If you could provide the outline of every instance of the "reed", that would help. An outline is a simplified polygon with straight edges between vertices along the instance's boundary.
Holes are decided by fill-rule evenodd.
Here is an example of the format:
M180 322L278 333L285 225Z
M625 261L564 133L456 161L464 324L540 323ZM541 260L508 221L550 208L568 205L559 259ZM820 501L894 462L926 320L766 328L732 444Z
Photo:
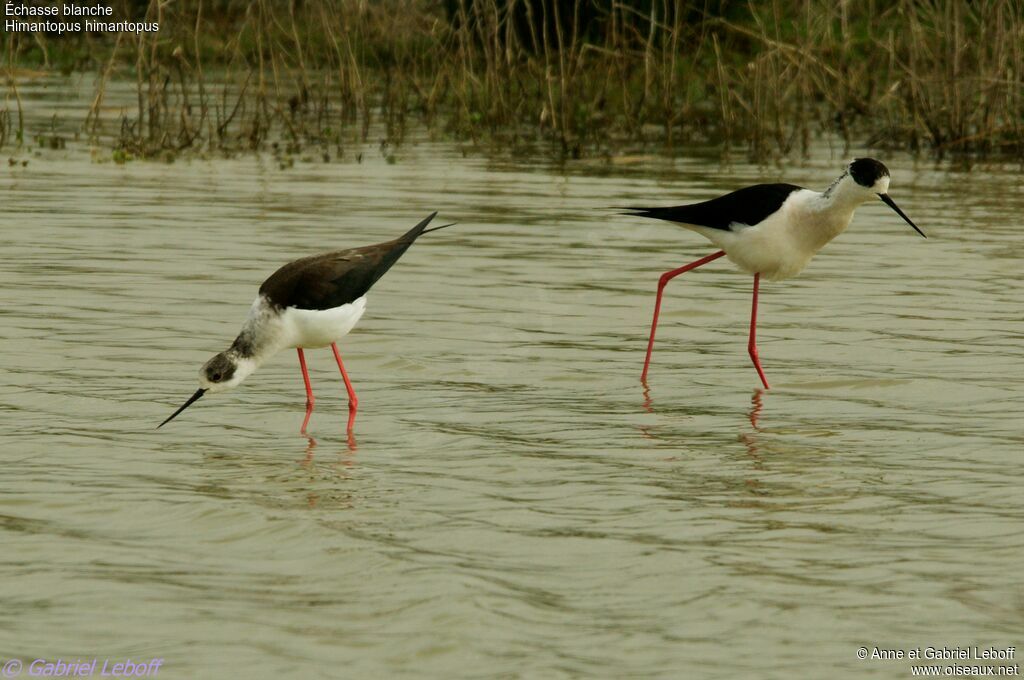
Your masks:
M85 132L133 156L150 157L191 150L228 153L270 149L281 154L343 155L348 144L366 142L372 126L381 125L389 145L401 143L410 120L488 145L549 149L560 157L615 153L622 149L674 149L695 144L741 149L757 160L806 152L816 135L838 136L847 147L856 143L945 154L1024 156L1024 5L1018 0L898 0L892 3L773 0L744 4L697 0L388 0L380 3L361 0L117 0L119 15L161 22L160 33L22 40L12 33L3 37L7 94L0 116L0 145L18 143L10 130L23 127L16 68L36 62L95 71L95 96L83 117ZM110 80L128 78L136 84L136 102L115 119L103 105Z
M10 136L13 128L16 141L18 145L24 144L25 123L23 106L18 85L17 69L19 41L17 36L13 34L7 38L3 51L5 58L6 91L4 105L0 112L2 116L0 136L0 148L2 148ZM13 99L17 116L17 127L12 126L11 103Z

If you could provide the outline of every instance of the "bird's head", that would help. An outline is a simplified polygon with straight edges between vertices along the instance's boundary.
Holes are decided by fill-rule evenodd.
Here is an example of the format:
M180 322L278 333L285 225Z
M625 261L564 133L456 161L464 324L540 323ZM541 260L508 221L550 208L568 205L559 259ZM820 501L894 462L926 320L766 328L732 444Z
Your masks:
M200 388L176 411L157 427L161 427L172 420L189 406L208 392L212 393L223 392L238 386L259 366L253 359L241 357L229 350L217 354L205 363L199 371L199 378Z
M845 175L838 180L844 184L844 192L855 195L859 202L865 202L877 197L889 206L915 230L923 237L927 237L898 206L888 194L890 175L888 168L880 161L870 158L859 158L854 160L848 165Z
M854 183L864 194L866 200L880 194L885 194L888 190L890 179L889 169L881 162L871 158L859 158L854 160L847 166L847 173Z
M238 386L254 371L256 367L253 361L238 356L229 351L219 353L206 362L199 371L199 380L201 388L206 392L214 393L226 391Z

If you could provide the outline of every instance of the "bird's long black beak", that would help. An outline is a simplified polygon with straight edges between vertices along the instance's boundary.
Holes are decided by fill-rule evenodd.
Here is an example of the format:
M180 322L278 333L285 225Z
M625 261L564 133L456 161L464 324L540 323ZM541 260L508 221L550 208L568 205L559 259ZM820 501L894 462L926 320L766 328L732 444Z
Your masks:
M158 426L158 429L176 417L189 406L203 396L206 390L201 388L200 388L179 408L169 417Z
M887 193L880 193L878 195L880 199L890 207L923 237L927 238L923 231L915 225L911 219L900 209L892 198Z

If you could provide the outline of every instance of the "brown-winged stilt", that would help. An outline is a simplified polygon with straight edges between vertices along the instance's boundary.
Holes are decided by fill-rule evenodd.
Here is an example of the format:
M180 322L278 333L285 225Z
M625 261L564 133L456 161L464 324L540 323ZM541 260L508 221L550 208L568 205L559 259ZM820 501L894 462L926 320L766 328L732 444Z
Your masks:
M358 400L335 343L353 329L365 310L368 291L422 234L453 225L425 228L437 214L436 211L400 237L383 243L305 257L284 265L264 281L239 334L229 348L213 357L202 366L199 373L200 387L182 406L157 427L162 427L205 394L225 391L238 386L262 364L283 349L296 348L307 396L305 419L299 431L305 434L315 403L303 350L330 346L346 386L349 399L348 433L352 431L357 410Z

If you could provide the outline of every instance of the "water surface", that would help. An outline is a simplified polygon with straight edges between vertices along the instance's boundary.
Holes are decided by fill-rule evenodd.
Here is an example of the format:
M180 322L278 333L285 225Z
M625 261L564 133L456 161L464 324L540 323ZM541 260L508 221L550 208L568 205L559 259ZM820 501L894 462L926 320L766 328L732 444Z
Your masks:
M97 162L80 143L0 168L0 339L0 456L0 658L164 657L163 677L817 677L836 675L910 677L909 662L857 661L858 646L1024 646L1022 446L1024 177L1018 169L988 165L967 173L891 155L892 195L930 237L924 241L882 204L863 206L849 231L827 247L798 279L762 286L759 345L772 390L763 394L745 352L751 279L722 260L675 280L668 289L648 392L638 383L657 275L713 251L700 237L671 225L615 216L603 206L695 201L756 181L782 180L821 189L846 161L825 145L810 160L781 169L701 157L557 165L534 159L490 160L426 138L400 150L393 165L369 145L362 161L302 162L283 172L271 158L119 164ZM283 352L233 393L206 397L161 431L154 428L195 389L198 366L232 340L262 279L289 258L390 239L433 210L459 226L424 237L372 291L364 320L341 346L361 401L354 450L346 442L344 388L328 351L307 351L317 402L309 440L298 435L305 395L294 352ZM48 112L47 94L27 92L27 101Z

